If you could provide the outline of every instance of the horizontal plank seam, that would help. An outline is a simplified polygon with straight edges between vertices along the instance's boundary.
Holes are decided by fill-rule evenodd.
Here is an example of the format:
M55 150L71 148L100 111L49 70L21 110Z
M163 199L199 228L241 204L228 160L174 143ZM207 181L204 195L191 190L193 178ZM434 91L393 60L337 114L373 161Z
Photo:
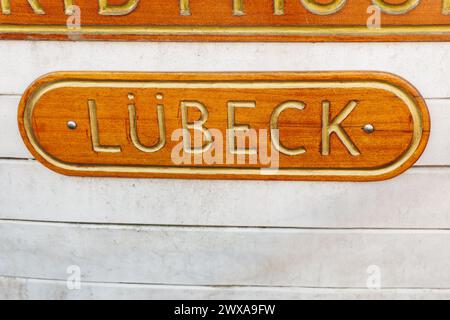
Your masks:
M23 94L9 93L0 93L0 97L21 97L22 95Z
M195 229L214 229L233 230L260 231L265 230L276 231L274 230L285 231L342 231L369 232L385 232L389 233L396 232L414 232L418 233L422 232L431 233L446 233L450 232L450 228L411 228L367 227L368 228L360 227L301 227L279 226L249 226L227 225L194 225L148 224L125 223L91 222L61 221L36 220L30 219L12 219L0 218L0 223L25 224L39 224L56 226L58 225L92 227L109 227L127 229L157 228L172 229L191 229L195 231Z
M389 290L421 291L423 290L436 291L450 291L450 288L420 287L385 287L378 289L369 289L366 287L325 287L303 286L277 286L255 285L200 285L178 284L151 283L135 282L111 282L89 281L81 280L81 288L83 284L98 285L111 285L113 284L127 286L143 286L166 287L181 288L228 289L253 289L251 288L260 289L309 289L332 290L366 290L369 292L379 292ZM20 277L5 275L0 275L0 278L15 280L50 282L51 281L55 282L66 283L66 280L50 278Z
M13 161L36 161L36 159L32 158L28 158L12 157L0 157L0 160Z

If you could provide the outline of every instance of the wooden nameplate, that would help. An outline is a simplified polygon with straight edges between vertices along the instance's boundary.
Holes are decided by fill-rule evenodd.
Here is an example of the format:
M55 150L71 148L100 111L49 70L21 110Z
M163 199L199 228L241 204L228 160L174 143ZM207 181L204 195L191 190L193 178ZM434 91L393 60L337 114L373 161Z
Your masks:
M51 74L39 79L28 88L21 101L18 116L20 130L27 147L36 158L52 170L68 175L85 176L236 179L365 181L382 180L396 176L412 166L425 149L430 131L430 119L424 99L409 83L391 74L371 72L252 73L157 73L60 72Z

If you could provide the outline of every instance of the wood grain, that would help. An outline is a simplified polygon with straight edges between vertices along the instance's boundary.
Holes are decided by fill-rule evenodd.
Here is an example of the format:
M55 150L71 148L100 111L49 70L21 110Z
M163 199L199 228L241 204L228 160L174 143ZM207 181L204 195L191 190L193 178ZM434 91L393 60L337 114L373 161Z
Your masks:
M0 14L0 39L99 40L216 41L409 41L446 41L450 39L450 17L444 8L448 6L444 1L421 1L418 6L401 14L381 13L381 28L367 28L367 22L372 14L367 11L374 3L370 0L346 1L342 7L319 14L306 5L305 1L285 0L283 10L275 14L273 0L243 1L243 10L237 14L233 7L233 1L191 0L189 14L181 13L180 0L160 1L140 1L135 9L128 13L123 12L119 15L108 15L100 14L98 1L80 0L73 2L81 8L81 26L78 30L71 30L66 26L68 17L65 13L63 1L39 0L42 10L41 14L34 13L27 1L12 2L10 14ZM128 2L119 0L107 2L112 5L123 4ZM383 1L394 6L402 3L402 1ZM317 4L328 4L330 1L316 0Z
M139 177L277 179L302 180L345 180L360 181L383 180L399 174L414 164L425 148L430 130L429 115L424 101L413 87L405 81L393 75L381 73L330 73L216 74L155 74L133 73L54 73L38 80L29 87L21 102L19 113L20 130L29 149L36 158L55 171L71 175ZM223 154L212 164L207 164L208 151L200 154L200 164L195 163L197 157L184 151L174 152L185 138L173 137L173 133L182 128L181 105L187 101L204 104L209 116L203 126L208 130L217 129L221 135L213 139L218 143L214 152L209 150L209 155ZM228 157L234 149L226 139L230 118L227 107L230 102L252 102L255 108L236 108L236 125L247 124L259 134L264 129L271 139L261 139L245 148L259 148L253 164L250 156L244 156L240 163L237 156ZM306 153L292 155L281 149L276 165L280 170L275 174L266 174L260 170L273 167L275 163L264 164L263 151L268 150L269 157L275 153L274 138L270 125L276 107L293 102L304 104L304 110L288 109L279 116L280 143L290 150L303 146ZM132 144L128 106L134 104L137 114L137 135L144 146L154 146L158 140L158 131L156 105L163 104L166 144L158 151L144 152ZM355 103L355 109L339 126L342 134L330 133L329 154L324 151L323 122L325 100L330 105L329 118L330 125L350 103ZM97 135L101 145L115 146L116 152L97 150L95 139ZM194 107L185 120L192 123L202 116ZM352 148L343 139L346 134L355 145L359 154L352 153ZM365 124L371 124L377 129L370 135L362 130ZM90 114L89 101L96 101L97 116ZM65 124L72 119L78 124L77 130L69 130ZM176 153L188 158L181 165L172 155ZM94 129L93 118L98 125L98 135ZM403 97L403 93L411 102L410 106ZM199 130L191 130L191 135L198 134Z

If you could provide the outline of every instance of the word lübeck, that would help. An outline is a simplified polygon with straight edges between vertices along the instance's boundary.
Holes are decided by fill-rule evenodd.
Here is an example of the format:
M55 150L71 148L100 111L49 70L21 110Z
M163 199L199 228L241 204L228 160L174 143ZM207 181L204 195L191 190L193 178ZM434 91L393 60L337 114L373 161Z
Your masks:
M325 4L316 0L298 0L306 10L313 14L322 15L329 15L334 14L342 10L350 0L337 0L329 1ZM115 16L127 15L138 9L140 0L129 0L119 5L113 5L107 0L98 0L98 15ZM396 15L401 14L405 14L416 8L420 4L420 0L406 0L400 3L393 3L383 0L372 0L372 3L380 8L383 13ZM245 6L245 2L250 0L228 0L232 2L232 10L231 14L235 16L244 16L246 13ZM195 0L165 0L168 1L179 1L179 16L188 16L192 14L191 5ZM285 0L273 0L273 15L285 15ZM42 15L46 14L45 9L39 0L27 0L34 13ZM11 4L12 0L0 0L1 12L4 15L10 15L13 11ZM73 13L72 7L76 5L76 0L61 0L63 3L65 14L70 15ZM442 4L442 9L441 13L445 15L450 14L450 0L441 0Z
M198 101L180 101L181 121L180 125L182 141L182 148L185 153L196 154L206 152L214 145L213 130L207 127L209 113L205 105ZM357 107L358 102L354 100L349 101L339 114L332 118L330 116L330 102L326 100L322 101L321 153L324 157L330 155L330 136L334 133L352 156L359 156L360 152L341 124L352 112ZM245 134L252 130L249 124L235 123L235 111L239 108L256 108L256 101L227 101L227 149L231 154L244 155L256 154L257 149L241 147L246 143L236 143L237 137L252 138ZM165 147L167 138L165 113L163 104L157 104L157 123L159 134L159 140L152 146L146 146L141 143L138 135L137 126L136 107L133 103L128 105L130 136L134 147L145 153L155 153ZM268 126L270 130L272 147L276 151L289 156L294 156L306 153L306 148L302 146L291 148L286 147L280 139L279 132L279 116L288 109L305 110L306 104L301 101L286 101L275 107L268 121ZM89 120L93 151L97 153L119 153L123 151L120 145L100 145L100 133L97 115L97 107L96 100L88 100ZM204 145L191 147L190 131L202 133ZM197 121L189 122L189 109L196 109L201 115ZM161 101L163 95L158 95Z

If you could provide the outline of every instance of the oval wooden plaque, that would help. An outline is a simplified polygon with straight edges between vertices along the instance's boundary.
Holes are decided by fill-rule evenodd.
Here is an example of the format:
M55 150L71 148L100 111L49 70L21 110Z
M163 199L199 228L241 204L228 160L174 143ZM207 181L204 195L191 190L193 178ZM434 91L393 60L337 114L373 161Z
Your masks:
M27 147L36 158L51 169L67 175L88 176L184 178L307 180L370 181L391 178L408 169L421 155L427 143L430 130L429 114L423 98L409 83L391 74L370 72L254 73L188 73L178 74L61 72L51 74L39 79L28 88L21 101L18 116L20 130Z
M450 40L450 0L273 0L154 0L150 1L138 0L34 0L22 1L0 0L0 39L100 40L215 41L412 41Z

